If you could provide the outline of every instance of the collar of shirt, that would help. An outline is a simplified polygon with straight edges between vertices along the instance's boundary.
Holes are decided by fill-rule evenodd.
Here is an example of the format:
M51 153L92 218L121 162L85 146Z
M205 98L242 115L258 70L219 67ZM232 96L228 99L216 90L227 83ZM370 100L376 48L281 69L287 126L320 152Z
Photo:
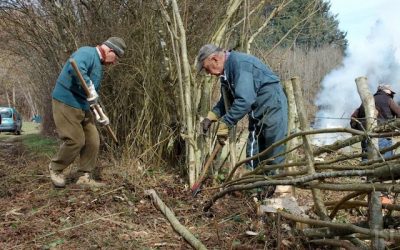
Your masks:
M222 80L227 81L227 78L225 73L225 69L224 68L223 74L222 74L219 76ZM226 62L230 54L230 51L225 51L225 62Z
M99 56L101 61L105 60L104 59L104 57L103 59L100 51L98 47L96 47L96 50Z

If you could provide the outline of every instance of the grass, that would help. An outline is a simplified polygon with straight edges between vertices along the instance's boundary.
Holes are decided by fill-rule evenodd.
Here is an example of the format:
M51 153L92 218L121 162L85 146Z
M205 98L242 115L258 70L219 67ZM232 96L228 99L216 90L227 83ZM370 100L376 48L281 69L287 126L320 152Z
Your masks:
M21 140L23 144L29 151L39 155L43 155L50 156L55 154L58 148L58 144L56 138L46 137L40 134L40 124L35 123L31 122L25 122L23 125L23 131L21 136Z
M45 137L39 134L31 134L27 135L23 135L22 142L26 148L30 151L37 154L50 156L48 155L54 155L56 152L58 144L55 138L51 138Z
M58 147L57 139L55 138L46 137L40 134L40 124L32 122L23 122L22 130L21 135L16 135L12 133L4 132L6 133L0 133L0 141L19 141L31 152L35 154L48 156L55 154Z

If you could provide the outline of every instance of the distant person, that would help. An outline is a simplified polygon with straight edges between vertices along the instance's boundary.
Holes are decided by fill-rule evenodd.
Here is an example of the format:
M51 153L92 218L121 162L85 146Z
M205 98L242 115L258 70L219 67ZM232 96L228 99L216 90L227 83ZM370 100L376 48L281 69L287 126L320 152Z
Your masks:
M236 125L244 116L248 115L249 123L248 127L249 131L246 154L247 157L251 157L261 152L276 142L285 138L287 133L288 125L288 114L287 99L279 79L277 75L259 59L252 55L238 52L225 50L212 44L207 44L200 48L197 58L197 69L199 72L203 70L207 73L216 76L220 78L221 86L221 98L208 114L201 124L204 134L208 131L213 122L219 122L217 133L218 141L224 141L228 136L229 129ZM248 163L246 166L248 170L252 170L258 166L259 162L277 155L285 151L284 145L275 148L267 154L259 158ZM226 111L224 104L223 90L228 93L228 101L231 107ZM280 156L273 159L269 164L278 164L284 162L284 157Z
M41 123L42 118L41 117L41 116L36 114L32 117L31 121L37 123Z
M69 61L66 62L56 82L52 95L52 99L53 116L58 133L63 142L58 152L52 159L49 165L50 177L55 187L65 187L65 177L62 172L66 168L79 156L79 160L78 171L80 176L76 183L80 185L93 186L103 186L104 184L93 179L93 171L96 166L96 161L100 145L99 135L95 125L95 118L90 110L90 106L96 104L98 96L97 92L100 87L103 74L103 66L116 63L117 58L122 57L126 48L124 40L118 37L111 37L100 45L93 47L84 46L75 51L71 56L75 61L90 91L90 97L86 95L76 74ZM103 125L109 124L108 118L97 121Z
M395 93L390 85L386 84L380 84L377 89L377 91L374 95L375 105L376 110L378 111L377 120L378 125L379 125L389 120L400 117L400 106L397 105L393 99ZM351 120L350 124L352 128L360 130L365 130L366 127L365 112L364 108L361 104L351 115ZM379 149L386 148L392 146L392 139L389 137L385 138L379 138L378 141ZM368 152L368 140L366 139L361 141L362 154ZM390 157L394 154L392 151L388 151L383 154L384 159ZM367 156L363 156L361 160L365 161L368 159Z

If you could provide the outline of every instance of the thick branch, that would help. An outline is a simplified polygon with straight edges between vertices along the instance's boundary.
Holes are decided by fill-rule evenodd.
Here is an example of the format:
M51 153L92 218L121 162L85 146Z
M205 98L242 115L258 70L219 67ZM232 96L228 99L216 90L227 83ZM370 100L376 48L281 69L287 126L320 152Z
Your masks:
M144 191L146 195L150 196L154 203L163 214L164 214L171 224L175 231L179 233L193 248L197 249L206 250L207 248L195 237L178 221L174 214L164 203L158 196L154 189L152 189Z
M271 185L294 185L303 188L315 188L337 190L341 190L346 189L346 191L387 191L391 191L400 189L400 184L378 184L374 183L370 184L365 184L361 183L355 184L328 184L306 183L314 180L337 177L364 176L372 176L377 180L388 180L400 178L400 165L386 165L376 169L356 170L349 170L329 172L317 173L304 176L292 179L280 180L273 180L272 177L263 177L267 180L260 181L261 176L249 176L230 182L230 186L215 194L205 205L205 210L208 210L216 200L224 196L228 193L235 191L246 190ZM247 184L239 185L242 182Z
M322 183L318 184L310 184L300 185L297 187L304 188L312 188L316 187L320 189L326 190L339 191L363 191L368 192L375 191L400 193L400 184L391 184L369 183L349 183L351 184L337 183L334 184L330 183Z
M332 219L333 219L343 204L347 201L360 195L366 193L361 191L360 191L358 192L354 192L349 194L344 197L338 202L337 203L333 209L329 217Z
M358 250L358 248L354 246L354 245L347 241L342 240L326 239L323 239L319 240L312 240L309 242L318 245L327 245L344 248L347 250Z
M303 186L307 186L304 183L319 179L338 177L351 176L364 176L373 174L375 170L348 170L344 171L330 172L322 173L318 173L297 178L290 180L273 180L267 179L269 177L264 177L268 180L260 181L255 181L255 182L250 179L250 184L241 185L237 185L233 184L230 186L215 194L205 205L204 210L207 211L212 205L215 201L229 193L236 191L246 190L265 186L270 185L294 185L303 184ZM317 187L321 184L308 184L307 188L308 187L315 188L313 187Z
M337 209L346 209L358 207L368 207L368 202L359 200L355 200L351 201L347 201L341 204L339 208ZM400 211L400 205L398 204L382 204L383 209ZM338 202L339 201L334 201L330 202L326 202L325 205L329 207L330 204L334 204Z
M346 224L330 222L310 219L306 218L299 217L282 211L277 211L281 216L294 221L303 223L311 225L323 227L327 227L345 231L350 233L347 234L355 233L359 233L371 236L372 237L377 237L382 238L386 240L400 240L400 233L396 232L393 230L372 230L353 225L354 224Z

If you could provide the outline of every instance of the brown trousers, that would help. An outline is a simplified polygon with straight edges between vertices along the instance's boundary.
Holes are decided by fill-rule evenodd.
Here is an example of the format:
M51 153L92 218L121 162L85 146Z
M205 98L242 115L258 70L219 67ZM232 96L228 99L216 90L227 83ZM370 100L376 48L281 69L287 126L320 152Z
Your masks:
M85 111L71 107L53 99L52 102L53 116L59 137L63 141L57 154L51 159L51 167L56 171L61 171L68 167L75 159L78 155L80 156L79 161L78 171L83 172L92 172L96 165L96 160L98 155L100 142L99 134L95 125L93 114L89 111Z

